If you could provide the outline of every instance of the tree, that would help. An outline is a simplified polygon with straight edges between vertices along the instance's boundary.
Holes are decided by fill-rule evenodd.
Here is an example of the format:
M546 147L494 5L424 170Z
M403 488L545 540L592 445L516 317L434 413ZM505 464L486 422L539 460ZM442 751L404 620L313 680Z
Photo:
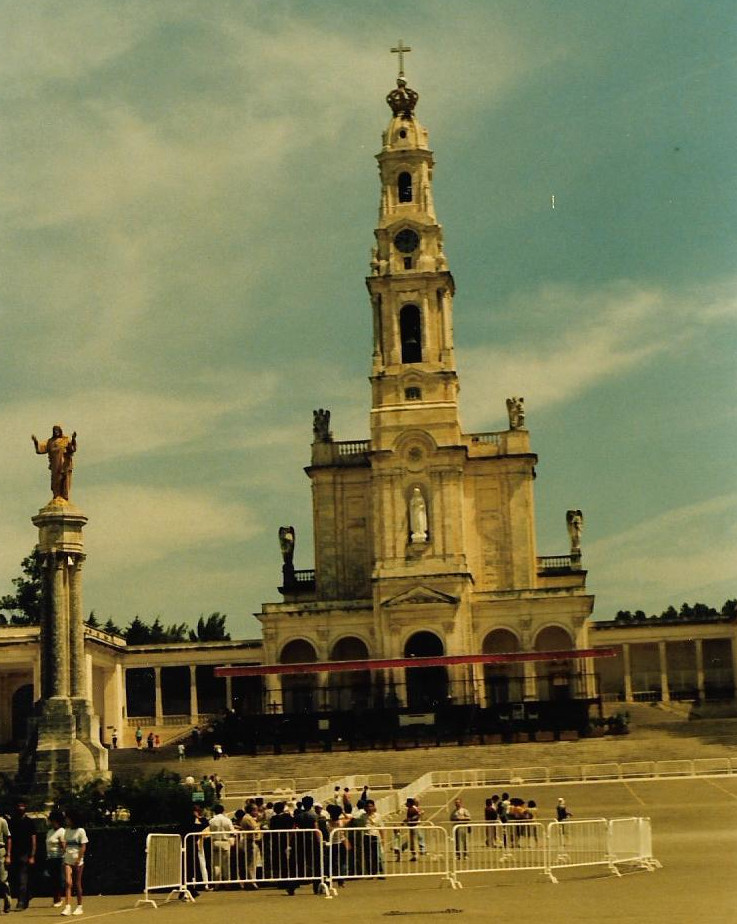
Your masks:
M151 628L141 620L138 614L125 629L123 635L128 645L145 644L150 642Z
M89 615L85 622L85 624L93 628L100 628L100 624L95 614L95 610L91 610Z
M22 574L11 581L16 589L15 594L6 595L0 598L0 610L10 614L10 623L16 625L37 625L41 624L44 607L44 588L41 554L36 546L31 553L22 561L21 566Z
M107 621L103 627L103 631L104 631L110 634L122 635L122 631L114 622L111 617Z
M178 625L174 624L164 627L159 616L156 617L153 624L149 625L143 622L137 615L122 633L128 645L147 644L165 644L186 641L187 626L183 623Z
M217 612L213 612L205 619L202 615L197 622L197 630L189 630L189 640L195 642L227 641L231 640L230 634L225 631L225 623L228 615Z

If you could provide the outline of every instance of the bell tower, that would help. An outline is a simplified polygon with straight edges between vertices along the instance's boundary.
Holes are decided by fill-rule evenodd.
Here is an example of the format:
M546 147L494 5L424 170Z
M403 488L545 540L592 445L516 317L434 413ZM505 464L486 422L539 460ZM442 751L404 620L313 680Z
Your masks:
M371 434L373 450L392 449L400 433L410 425L427 431L438 445L458 445L460 434L457 401L458 387L452 339L452 302L455 287L443 249L442 229L435 215L432 191L434 159L428 144L428 133L414 116L419 94L407 85L403 67L403 54L410 50L401 43L393 50L401 55L397 86L386 96L392 115L382 139L382 151L377 155L381 185L379 220L367 284L373 313L373 333Z
M500 715L529 701L536 721L544 714L541 702L558 698L562 686L587 709L585 682L568 657L551 668L534 666L539 654L587 648L585 619L592 607L578 548L570 556L538 557L536 548L533 491L537 461L525 422L523 398L507 398L509 428L493 432L463 433L460 425L453 334L454 286L433 201L434 160L426 130L415 117L418 95L404 77L404 56L410 49L399 42L399 77L386 99L391 112L378 155L380 203L367 286L373 318L370 439L334 440L329 410L315 409L309 475L312 489L315 571L294 569L292 527L280 530L284 563L283 603L263 604L264 658L270 664L377 659L403 662L371 670L371 697L384 708L396 705L423 712L472 702ZM276 687L268 695L287 712L294 708L287 677L282 695ZM454 664L407 667L406 658L457 658ZM487 667L473 659L479 654L511 656Z
M463 594L470 577L464 539L463 469L465 456L458 411L458 381L453 350L452 319L454 284L443 249L442 229L436 218L432 190L434 159L428 144L428 132L414 116L419 94L408 86L404 75L403 54L410 50L401 43L394 51L401 55L396 87L385 97L392 114L377 157L381 186L379 216L368 282L373 318L371 444L374 593L382 600L396 593L397 582L418 580L420 574L429 575L456 599Z

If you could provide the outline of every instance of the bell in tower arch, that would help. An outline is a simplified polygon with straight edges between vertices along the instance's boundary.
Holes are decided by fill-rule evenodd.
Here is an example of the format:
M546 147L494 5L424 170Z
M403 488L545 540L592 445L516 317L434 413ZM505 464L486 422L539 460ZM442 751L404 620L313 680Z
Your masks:
M416 305L409 304L403 306L400 313L400 330L402 353L402 363L422 363L422 337L420 308Z

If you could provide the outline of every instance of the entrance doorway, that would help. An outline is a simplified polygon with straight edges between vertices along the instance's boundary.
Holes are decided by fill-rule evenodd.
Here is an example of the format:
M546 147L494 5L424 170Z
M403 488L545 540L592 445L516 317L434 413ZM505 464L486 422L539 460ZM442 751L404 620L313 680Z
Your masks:
M311 714L322 709L322 704L317 702L317 675L313 673L284 674L281 679L282 689L282 706L284 714ZM317 661L317 656L314 648L307 640L298 639L290 642L283 648L280 657L280 664L289 664L312 663Z
M436 667L408 668L405 671L406 681L407 705L411 711L420 712L434 710L447 704L449 689L447 669L441 666ZM411 636L405 644L404 658L419 657L432 657L444 655L444 647L440 638L432 632L420 631Z

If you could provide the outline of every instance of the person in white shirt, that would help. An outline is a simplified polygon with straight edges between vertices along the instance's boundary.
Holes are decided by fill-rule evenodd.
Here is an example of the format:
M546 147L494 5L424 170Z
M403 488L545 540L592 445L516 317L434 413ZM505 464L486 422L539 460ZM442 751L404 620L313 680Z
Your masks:
M225 881L230 880L230 856L233 839L232 835L235 829L232 820L224 814L224 807L220 804L215 804L213 808L214 816L210 819L209 830L211 837L213 876L213 881Z
M450 821L456 825L455 829L455 846L456 858L460 859L462 854L464 859L468 859L468 838L469 828L467 823L471 821L471 817L468 809L464 807L460 798L454 799L454 807L450 815Z
M65 879L65 886L66 904L61 914L66 916L72 914L80 916L83 912L83 898L82 879L84 864L84 858L88 842L88 838L76 811L70 809L66 814L66 824L63 837L63 863ZM71 897L73 889L76 895L77 905L73 913L71 909Z
M8 823L4 817L0 814L0 890L3 900L3 909L5 913L9 913L11 905L10 898L10 892L8 878L8 867L6 864L6 850L10 834Z
M363 821L366 829L367 837L364 845L363 872L382 877L384 873L383 850L383 844L381 828L383 824L382 820L377 811L374 799L366 801Z
M64 816L59 810L55 810L50 813L48 818L50 826L46 835L46 869L49 877L53 898L53 907L61 907L63 903L63 895L65 887L62 866L64 851Z

